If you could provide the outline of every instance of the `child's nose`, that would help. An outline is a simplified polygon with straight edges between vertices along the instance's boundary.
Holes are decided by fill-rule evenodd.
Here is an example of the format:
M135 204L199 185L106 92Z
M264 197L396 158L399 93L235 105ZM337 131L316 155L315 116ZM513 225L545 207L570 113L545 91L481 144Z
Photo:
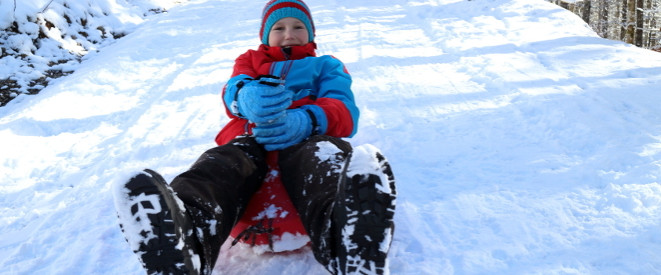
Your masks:
M285 32L285 37L286 39L291 38L293 37L293 33L294 33L292 29L287 29Z

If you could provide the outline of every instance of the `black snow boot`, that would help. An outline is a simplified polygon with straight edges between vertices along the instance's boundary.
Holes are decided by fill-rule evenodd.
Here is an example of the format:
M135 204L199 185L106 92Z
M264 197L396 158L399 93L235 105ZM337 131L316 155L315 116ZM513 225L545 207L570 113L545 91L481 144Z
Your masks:
M148 169L131 178L128 182L117 187L115 194L115 202L122 231L127 241L140 260L148 274L199 274L202 265L199 250L199 244L193 231L193 226L183 203L177 198L172 189L158 173Z
M394 231L394 218L396 193L394 177L390 165L377 148L370 145L363 145L355 148L349 161L346 173L346 177L340 187L337 199L334 205L332 233L334 237L335 248L334 255L327 267L332 274L389 274L387 255L392 239Z

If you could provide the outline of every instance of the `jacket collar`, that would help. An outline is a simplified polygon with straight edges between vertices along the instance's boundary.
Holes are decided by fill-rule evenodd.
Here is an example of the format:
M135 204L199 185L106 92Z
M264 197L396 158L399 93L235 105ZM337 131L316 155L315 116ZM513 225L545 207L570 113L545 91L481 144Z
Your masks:
M301 46L293 46L288 49L284 49L281 47L272 47L264 44L260 45L258 51L264 52L267 56L271 58L275 61L295 60L302 59L306 57L313 57L317 55L315 51L317 47L313 41L309 43Z

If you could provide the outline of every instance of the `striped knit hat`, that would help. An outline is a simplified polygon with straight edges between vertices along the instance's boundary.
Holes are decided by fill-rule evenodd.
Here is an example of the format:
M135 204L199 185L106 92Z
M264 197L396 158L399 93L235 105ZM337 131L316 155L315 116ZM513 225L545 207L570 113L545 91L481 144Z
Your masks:
M308 31L309 37L309 42L313 42L315 31L314 25L309 8L307 6L302 0L270 0L265 6L263 10L260 34L261 40L263 44L268 45L268 38L270 30L275 23L281 19L288 17L292 17L297 19L304 23Z

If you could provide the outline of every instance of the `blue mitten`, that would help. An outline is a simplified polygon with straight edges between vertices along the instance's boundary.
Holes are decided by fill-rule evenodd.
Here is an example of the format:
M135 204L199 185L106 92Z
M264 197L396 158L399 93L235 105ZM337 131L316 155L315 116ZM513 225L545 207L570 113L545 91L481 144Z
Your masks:
M285 89L282 80L278 79L269 78L265 79L254 80L247 83L239 90L236 99L236 106L239 115L255 123L262 124L273 122L280 117L284 116L286 110L292 103L293 92Z
M285 116L270 124L261 125L259 124L252 130L257 142L263 145L267 151L281 150L293 145L299 143L311 135L313 128L312 118L311 118L309 113L304 109L296 108L298 109L288 109Z

